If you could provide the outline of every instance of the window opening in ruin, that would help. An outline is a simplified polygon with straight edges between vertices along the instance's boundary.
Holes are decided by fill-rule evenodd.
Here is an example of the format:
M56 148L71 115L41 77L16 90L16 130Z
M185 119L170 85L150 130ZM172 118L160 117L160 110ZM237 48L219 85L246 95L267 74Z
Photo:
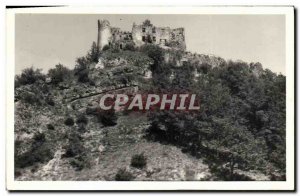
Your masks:
M152 43L152 39L150 35L147 35L147 41L148 43Z
M142 32L145 32L145 28L142 28Z
M160 44L162 45L166 45L166 39L160 39Z
M142 41L145 42L145 36L142 36Z
M155 43L156 41L156 37L154 35L153 40Z
M122 49L123 48L121 43L120 45L120 49Z

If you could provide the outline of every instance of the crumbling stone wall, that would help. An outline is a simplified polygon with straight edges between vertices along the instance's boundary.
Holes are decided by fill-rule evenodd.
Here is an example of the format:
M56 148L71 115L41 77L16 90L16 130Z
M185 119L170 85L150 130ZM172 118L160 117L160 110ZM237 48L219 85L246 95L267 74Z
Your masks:
M170 27L157 27L152 24L148 19L143 24L139 25L134 23L131 32L123 31L119 28L111 27L109 21L105 20L101 20L103 21L98 21L99 25L98 34L98 43L99 50L102 50L105 45L108 45L112 47L116 47L123 50L126 44L132 44L137 47L141 46L145 44L152 44L159 45L163 47L167 47L184 50L186 49L184 33L184 28L171 29Z
M134 44L133 41L132 37L132 33L127 31L121 31L120 28L116 28L115 27L111 28L111 38L109 40L109 45L115 47L119 48L120 49L125 49L123 48L127 45L125 44Z
M138 25L134 23L133 25L132 32L133 42L138 46L140 46L147 43L154 44L162 46L168 46L174 48L181 49L185 50L186 48L184 34L184 28L171 29L170 27L157 27L150 23L150 21L145 21L142 25Z

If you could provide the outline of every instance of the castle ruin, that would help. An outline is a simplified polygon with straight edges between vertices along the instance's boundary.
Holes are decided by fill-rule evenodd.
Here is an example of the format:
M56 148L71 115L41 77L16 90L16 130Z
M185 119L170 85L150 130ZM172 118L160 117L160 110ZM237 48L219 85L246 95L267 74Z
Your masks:
M98 20L98 29L97 46L99 50L102 50L104 46L115 47L120 49L124 49L128 45L132 45L135 47L139 47L145 44L154 44L164 48L170 48L184 50L186 49L184 30L184 28L180 28L172 29L169 27L157 27L152 24L149 20L145 20L142 24L138 25L133 22L132 30L131 32L127 31L123 31L119 28L115 27L111 27L109 21L105 20Z

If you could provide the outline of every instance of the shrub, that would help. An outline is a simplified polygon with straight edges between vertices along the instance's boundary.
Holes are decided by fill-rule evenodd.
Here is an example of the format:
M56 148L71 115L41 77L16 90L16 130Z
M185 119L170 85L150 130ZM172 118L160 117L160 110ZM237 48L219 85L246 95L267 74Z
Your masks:
M86 69L81 71L78 73L78 81L82 83L86 83L90 81L89 76L88 75L89 71L90 70Z
M74 157L79 155L83 153L84 147L82 144L82 139L78 133L74 133L69 135L69 139L68 143L65 147L66 151L63 157Z
M105 51L110 49L111 48L107 45L105 45L102 49L102 51Z
M154 45L144 45L140 47L140 51L144 53L150 57L153 61L154 62L152 66L151 67L151 71L155 73L159 73L161 71L160 68L163 64L164 60L164 50L158 46Z
M135 49L134 44L130 43L127 43L124 48L124 50L135 51Z
M95 86L96 85L94 81L90 80L89 83L91 86Z
M32 66L31 68L27 68L22 71L21 75L17 75L15 78L15 86L18 87L21 85L33 84L34 83L39 80L45 80L45 75L41 73L41 69L38 69L34 70Z
M37 96L36 94L29 92L26 91L22 93L20 97L20 98L24 103L28 103L32 105L39 105L41 104L41 100L40 96Z
M98 63L99 53L99 49L98 51L97 44L94 42L93 41L91 48L86 57L89 62L90 63L95 62L93 63Z
M73 126L74 125L74 121L73 118L69 117L65 120L64 124L65 122L65 125L69 126Z
M46 101L47 104L51 106L54 106L55 104L54 100L51 98L47 98Z
M147 163L147 159L143 153L139 154L137 154L132 157L131 162L131 166L134 167L139 168L143 168L145 167Z
M49 77L50 75L51 81L53 84L57 84L64 81L69 75L70 77L70 73L71 73L69 69L65 67L61 64L58 64L54 67L56 68L50 69L48 72Z
M129 172L125 170L127 169L119 169L116 175L115 176L115 180L118 181L130 181L134 179L134 176Z
M80 133L83 133L87 131L85 125L86 124L80 123L78 125L78 130L76 130Z
M47 124L47 129L52 130L54 130L54 126L51 124Z
M82 124L80 123L84 124L87 124L88 122L88 121L87 117L83 114L79 115L76 121L77 124Z
M36 133L33 137L34 143L35 145L39 145L41 143L45 142L46 140L45 134L43 133L38 133L40 132Z
M117 47L113 47L111 51L113 53L119 53L120 51L121 50Z
M97 116L99 121L100 122L105 126L113 126L117 124L117 117L114 110L112 109L110 110L102 110L97 112Z
M79 76L78 77L78 81L83 83L88 82L89 82L89 76L88 78L89 71L88 64L89 66L89 61L86 57L76 58L76 63L74 71L75 75Z
M52 152L50 147L48 144L44 133L36 133L33 138L33 141L31 145L29 150L23 154L19 155L16 155L15 153L15 167L18 168L22 168L33 165L34 163L39 162L43 163L48 161L53 158L53 152Z
M71 166L74 168L75 168L76 171L80 171L81 170L85 167L85 163L82 157L78 157L76 158L72 158L70 161Z
M21 171L15 170L14 174L15 178L21 176L22 175Z
M66 146L64 146L65 150L65 154L61 157L66 158L71 158L70 161L70 165L78 171L81 170L85 167L89 166L90 164L86 152L85 148L83 144L82 138L78 132L73 132L73 133L68 135L68 142Z

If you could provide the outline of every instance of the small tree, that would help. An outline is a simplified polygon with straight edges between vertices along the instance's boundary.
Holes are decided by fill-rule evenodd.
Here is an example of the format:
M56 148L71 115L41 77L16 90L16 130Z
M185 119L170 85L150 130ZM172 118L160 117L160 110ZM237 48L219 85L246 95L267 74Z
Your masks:
M99 51L95 42L93 42L90 50L87 55L87 60L91 63L98 63L99 53Z
M214 118L213 122L214 134L214 139L210 142L215 148L218 151L219 155L216 159L221 164L227 163L227 166L230 172L229 178L232 180L234 176L234 171L237 166L242 169L264 167L266 155L266 145L263 139L255 138L253 134L246 129L246 127L236 124L232 124L228 119L224 118L222 119ZM221 155L224 154L224 156Z
M158 46L154 45L143 45L142 47L141 45L140 51L144 53L150 57L154 62L152 66L150 68L153 73L159 73L164 64L164 50Z
M148 26L152 26L151 21L148 19L146 19L143 23L143 25Z
M49 75L53 84L57 84L64 81L66 78L70 76L70 70L62 65L62 63L61 65L60 63L56 65L55 68L51 69L48 71L48 75Z
M138 168L143 168L145 167L147 163L147 159L145 155L142 152L141 154L137 154L132 157L131 162L131 166Z
M78 75L78 81L83 83L88 82L89 82L89 76L88 78L89 73L89 69L88 66L89 62L88 62L87 58L83 57L76 59L75 71L75 75Z

